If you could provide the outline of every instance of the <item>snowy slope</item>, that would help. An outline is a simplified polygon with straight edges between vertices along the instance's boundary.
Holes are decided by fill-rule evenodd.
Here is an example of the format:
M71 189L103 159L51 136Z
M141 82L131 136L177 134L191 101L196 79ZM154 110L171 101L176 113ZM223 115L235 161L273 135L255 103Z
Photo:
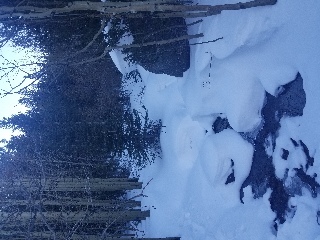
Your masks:
M269 152L273 157L277 178L283 179L287 171L294 176L296 167L304 166L306 157L299 147L290 144L290 138L302 140L307 146L314 163L306 172L311 176L317 175L316 181L320 182L320 86L320 0L278 0L277 5L244 10L224 12L220 15L206 18L199 24L192 26L189 30L189 34L204 33L204 37L196 42L203 42L223 37L217 42L191 46L191 68L180 78L150 73L139 66L128 66L119 52L115 51L111 54L119 69L124 74L133 69L139 69L143 83L126 83L126 87L131 91L132 106L142 111L141 104L146 107L152 119L162 119L163 127L161 135L162 157L141 172L141 180L145 182L152 180L144 192L148 197L142 199L144 205L151 210L151 218L141 224L144 236L156 237L181 236L183 240L192 239L206 240L253 239L320 239L320 227L317 221L320 204L319 197L313 197L307 188L302 188L301 195L291 196L289 203L291 211L287 213L286 222L274 227L275 214L271 209L269 199L272 189L268 190L262 198L254 199L250 186L244 189L243 204L240 200L239 193L241 186L251 169L254 146L240 136L239 132L248 132L261 126L262 117L261 112L267 92L277 97L282 85L292 82L299 71L304 81L303 86L306 96L306 104L301 117L285 117L280 121L281 126L274 151ZM217 116L227 117L232 128L218 133L213 132L212 125ZM207 4L231 3L233 1L223 1L199 0L194 3ZM281 159L279 151L283 148L290 150L290 157L286 160ZM234 172L235 181L226 185L225 181Z

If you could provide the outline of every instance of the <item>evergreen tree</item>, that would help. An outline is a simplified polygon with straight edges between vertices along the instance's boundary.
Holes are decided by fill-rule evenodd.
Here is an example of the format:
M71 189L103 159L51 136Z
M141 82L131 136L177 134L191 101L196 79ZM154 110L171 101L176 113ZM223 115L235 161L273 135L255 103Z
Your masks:
M150 160L146 154L137 152L146 151L151 148L144 144L144 148L133 149L135 143L151 141L142 130L139 115L130 112L128 105L128 96L120 90L121 85L120 76L113 65L111 59L105 58L93 62L72 65L74 61L82 61L102 54L106 46L101 31L101 20L85 16L73 18L67 17L52 21L40 22L27 22L16 26L15 30L25 32L20 39L16 39L15 44L22 46L29 40L45 53L45 60L40 70L36 75L38 82L23 92L24 96L20 101L31 109L25 114L19 114L1 121L1 126L7 128L20 129L24 134L12 138L6 146L12 152L22 152L30 157L40 153L48 156L57 155L67 158L87 157L99 159L105 159L107 155L116 158L126 155L134 162L143 165ZM157 142L158 136L153 135L153 141ZM136 132L134 141L132 137L132 132Z

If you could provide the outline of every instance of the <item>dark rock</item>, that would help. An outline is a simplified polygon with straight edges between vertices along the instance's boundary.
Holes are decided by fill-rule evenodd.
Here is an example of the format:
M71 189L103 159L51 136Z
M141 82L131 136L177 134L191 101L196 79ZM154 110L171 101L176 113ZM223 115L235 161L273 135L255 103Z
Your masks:
M266 103L262 110L262 115L264 119L264 123L258 134L254 140L254 152L251 170L249 175L243 184L240 193L241 201L243 196L243 188L249 185L252 187L255 199L263 196L267 190L267 188L271 188L272 192L270 198L271 209L276 213L276 221L283 223L285 220L286 212L288 209L287 205L290 197L284 185L283 180L276 178L275 171L272 161L272 157L268 156L266 152L265 145L266 140L271 136L274 142L277 132L280 127L280 119L284 116L301 116L306 102L306 96L303 87L303 80L298 72L295 80L283 86L283 91L276 97L266 93ZM301 180L309 185L313 193L315 193L317 186L314 179L298 170L297 174ZM287 159L290 154L288 150L283 149L282 156L283 159ZM300 145L295 140L291 139L292 142L296 147ZM302 146L307 156L310 157L307 148ZM310 165L313 164L312 159L308 160Z
M231 174L228 176L226 181L225 184L226 185L235 181L234 169Z
M283 115L294 116L302 116L303 113L303 109L306 103L306 95L304 90L303 89L303 80L300 74L298 73L295 80L283 86L284 90L281 93L277 98L277 106L279 116L282 117Z
M139 64L149 71L158 74L165 74L178 77L182 77L184 72L190 68L190 48L188 39L161 45L153 45L136 48L131 48L128 50L131 54L131 59ZM147 15L143 18L132 19L126 20L129 28L134 37L134 43L142 44L144 43L156 41L167 40L187 35L187 27L184 18L164 18L166 19L155 18Z
M219 118L218 116L214 122L212 127L214 132L217 133L218 133L224 130L225 129L232 129L232 128L229 123L227 118L221 118L219 115Z
M282 153L281 158L285 160L287 160L289 155L289 151L285 149L282 149Z
M303 151L305 154L307 159L306 168L307 169L311 166L313 166L314 162L314 158L310 156L309 150L306 145L305 145L303 141L299 140L301 141L299 141L301 146L302 146Z
M228 176L226 181L225 184L226 185L235 181L234 168L233 169L234 165L234 162L231 158L231 163L232 173Z
M294 139L290 138L291 141L295 147L296 147L300 146L298 144Z
M317 197L317 192L320 187L320 185L316 182L315 177L312 177L308 175L304 172L302 168L298 168L300 169L296 169L295 168L297 177L299 177L301 181L307 185L312 194L312 195L314 198Z
M305 186L307 187L306 184L303 183L299 177L295 176L291 177L290 177L289 182L288 180L284 180L286 181L285 190L289 195L291 197L293 197L297 195L300 196L302 195L302 187ZM287 168L285 179L289 178L288 177L288 170Z
M284 186L282 181L278 179L275 176L271 178L270 179L269 185L272 190L272 191L271 195L269 199L272 211L274 211L277 215L276 219L279 220L280 224L284 223L285 221L286 211L288 210L288 206L289 196L285 190Z

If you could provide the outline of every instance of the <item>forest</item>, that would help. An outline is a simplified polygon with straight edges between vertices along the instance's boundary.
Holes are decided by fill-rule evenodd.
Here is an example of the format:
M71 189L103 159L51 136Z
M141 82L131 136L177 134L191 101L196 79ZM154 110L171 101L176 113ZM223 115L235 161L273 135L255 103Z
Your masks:
M319 214L315 206L320 186L318 182L316 137L311 141L308 109L314 109L314 94L310 94L308 69L300 63L291 63L276 38L287 31L295 23L290 14L280 15L283 8L295 9L299 4L288 5L284 1L259 0L242 3L227 3L213 6L205 0L188 1L155 0L145 1L2 1L0 5L0 43L2 48L11 45L39 53L37 58L28 63L7 63L1 67L2 81L6 81L12 70L20 70L27 66L34 67L34 71L26 73L21 82L30 82L22 88L19 84L1 92L2 98L16 93L22 96L20 101L28 110L0 120L0 128L17 130L21 133L5 141L0 153L3 188L20 188L16 191L1 192L2 203L15 199L14 204L3 206L2 224L10 222L9 212L19 222L20 217L32 223L19 230L28 232L30 240L34 232L42 231L53 239L78 237L84 239L93 236L97 237L138 236L138 223L154 212L159 220L151 220L151 232L162 237L170 235L180 236L178 229L186 236L192 231L193 239L199 239L203 236L228 238L226 223L236 214L225 215L223 211L254 211L258 202L265 210L261 226L268 226L267 235L278 237L288 235L292 219L301 222L308 212L313 219L309 233L316 236ZM171 224L155 226L168 216L170 210L177 213L176 222L184 221L171 232ZM148 210L135 211L141 207L136 198L147 198L145 192L150 193ZM110 220L124 217L125 221L112 221L106 227L100 224L99 211ZM202 218L206 211L218 228L215 233ZM224 195L226 203L213 207L210 201L219 202ZM61 219L57 222L48 217L52 211ZM202 235L195 228L198 223L206 229ZM140 193L132 196L125 190L139 189ZM197 210L201 204L207 210L189 211L189 205ZM240 231L240 223L235 220L233 231ZM111 208L120 212L118 217L109 214ZM161 214L152 204L153 200L161 206ZM308 205L311 210L301 214L304 205ZM81 214L68 221L67 214ZM78 199L92 200L94 204L86 204ZM221 224L212 213L223 216ZM275 58L274 47L282 54ZM182 207L177 210L172 208L176 204ZM265 49L271 50L270 55L264 53ZM202 197L196 201L194 193ZM37 225L38 216L43 223ZM16 230L12 224L7 229Z

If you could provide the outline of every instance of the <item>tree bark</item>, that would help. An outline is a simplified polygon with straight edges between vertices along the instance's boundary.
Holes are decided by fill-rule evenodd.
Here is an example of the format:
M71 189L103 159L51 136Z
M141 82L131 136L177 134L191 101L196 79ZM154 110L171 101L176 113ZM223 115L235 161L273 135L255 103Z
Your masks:
M67 6L50 8L26 5L22 5L14 7L4 6L0 7L0 21L12 20L12 18L21 19L40 19L63 16L69 13L76 12L80 14L84 11L93 11L96 15L113 16L126 14L129 17L141 17L140 13L147 12L152 13L157 17L189 17L187 18L196 17L205 17L219 14L225 10L238 10L261 6L274 5L278 0L256 0L244 3L228 4L212 6L210 5L190 5L176 4L180 2L174 0L151 0L147 2L138 1L130 2L101 2L79 1L70 2Z

